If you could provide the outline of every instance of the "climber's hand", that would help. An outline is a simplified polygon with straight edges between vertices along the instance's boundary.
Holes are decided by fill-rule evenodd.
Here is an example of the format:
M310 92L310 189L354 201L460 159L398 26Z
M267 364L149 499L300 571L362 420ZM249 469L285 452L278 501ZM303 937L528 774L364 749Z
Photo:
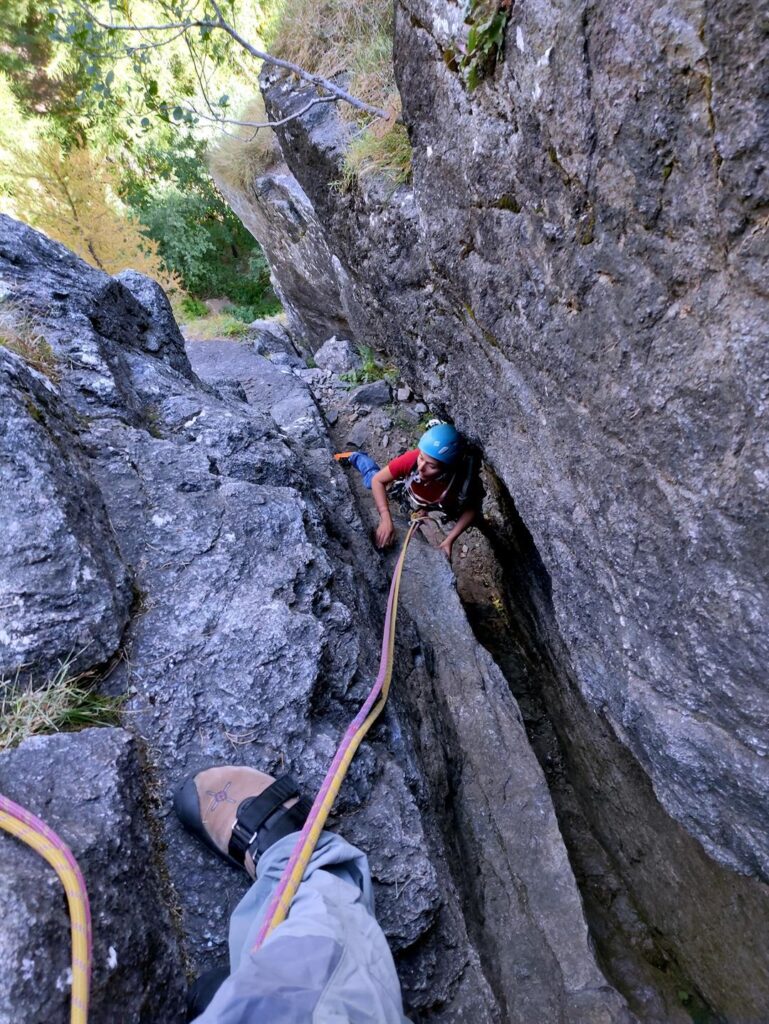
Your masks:
M453 543L453 539L450 537L446 537L439 546L439 550L443 552L450 561L451 558Z
M391 545L395 538L395 530L391 518L389 516L380 518L379 526L376 531L376 544L378 548L382 549Z

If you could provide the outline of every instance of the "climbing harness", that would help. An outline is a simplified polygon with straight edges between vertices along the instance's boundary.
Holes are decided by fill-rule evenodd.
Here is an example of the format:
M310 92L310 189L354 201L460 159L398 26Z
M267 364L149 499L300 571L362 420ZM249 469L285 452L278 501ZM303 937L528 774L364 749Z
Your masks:
M409 543L420 524L420 518L412 518L394 572L387 604L379 670L376 681L359 712L348 727L317 795L293 851L270 902L263 922L251 951L258 950L272 930L285 919L339 790L358 746L386 704L392 675L397 607L402 572Z
M72 954L71 1024L87 1024L92 951L91 923L89 903L84 878L72 853L63 841L38 817L8 798L0 794L0 827L29 845L54 868L66 892L71 922Z
M427 499L418 492L423 482L416 466L403 481L396 481L389 492L400 501L402 505L412 510L423 509L437 510L449 518L452 512L461 511L467 506L473 486L478 477L480 460L477 451L470 446L466 446L455 467L447 476L447 484L438 498Z
M419 494L419 487L423 483L418 470L414 469L405 479L403 483L403 497L412 510L425 510L437 508L442 510L455 484L455 473L450 474L447 484L439 497L431 500L426 499Z

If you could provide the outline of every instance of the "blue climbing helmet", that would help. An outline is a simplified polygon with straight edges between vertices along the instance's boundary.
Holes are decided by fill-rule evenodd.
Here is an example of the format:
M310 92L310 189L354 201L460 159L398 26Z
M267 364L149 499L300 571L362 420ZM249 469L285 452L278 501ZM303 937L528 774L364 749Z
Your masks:
M461 446L461 439L459 433L452 425L441 423L431 427L423 434L418 443L418 447L420 451L442 463L449 465L455 462L459 454Z

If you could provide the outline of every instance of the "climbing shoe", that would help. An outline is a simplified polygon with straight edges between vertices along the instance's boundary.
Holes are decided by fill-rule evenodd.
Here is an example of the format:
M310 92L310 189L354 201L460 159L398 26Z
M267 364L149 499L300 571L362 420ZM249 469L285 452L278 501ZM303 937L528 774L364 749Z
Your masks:
M217 766L188 777L180 784L174 795L174 809L183 825L213 851L233 865L244 868L253 880L258 857L276 841L302 828L311 808L311 802L305 798L299 799L299 786L289 774L277 779L249 767L241 766Z
M186 1020L187 1024L197 1019L207 1008L221 986L231 973L227 967L216 967L205 972L196 979L187 991L187 1011Z
M334 454L334 459L339 462L346 461L355 453L352 451L343 452Z

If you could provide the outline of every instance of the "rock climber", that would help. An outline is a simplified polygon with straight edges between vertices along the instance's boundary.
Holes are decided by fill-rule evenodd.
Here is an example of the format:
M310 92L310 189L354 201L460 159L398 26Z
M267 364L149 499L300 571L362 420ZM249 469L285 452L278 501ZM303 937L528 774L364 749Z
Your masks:
M312 806L288 774L277 779L246 766L219 766L186 778L176 791L173 804L183 825L221 858L244 869L253 883L231 915L229 937L230 969L215 969L202 975L190 990L187 1020L202 1024L306 1024L410 1024L403 1012L401 991L390 949L374 915L372 883L366 855L331 831L322 831L286 919L276 927L256 952L252 948L268 905Z
M377 546L385 549L395 540L395 531L388 501L388 489L401 485L403 496L412 510L426 514L436 511L455 523L438 546L450 558L454 542L473 522L479 513L484 492L479 477L479 459L454 427L445 423L435 423L421 436L417 447L393 459L383 469L365 452L343 452L334 457L340 461L347 461L359 471L366 487L371 488L380 518L375 537Z

